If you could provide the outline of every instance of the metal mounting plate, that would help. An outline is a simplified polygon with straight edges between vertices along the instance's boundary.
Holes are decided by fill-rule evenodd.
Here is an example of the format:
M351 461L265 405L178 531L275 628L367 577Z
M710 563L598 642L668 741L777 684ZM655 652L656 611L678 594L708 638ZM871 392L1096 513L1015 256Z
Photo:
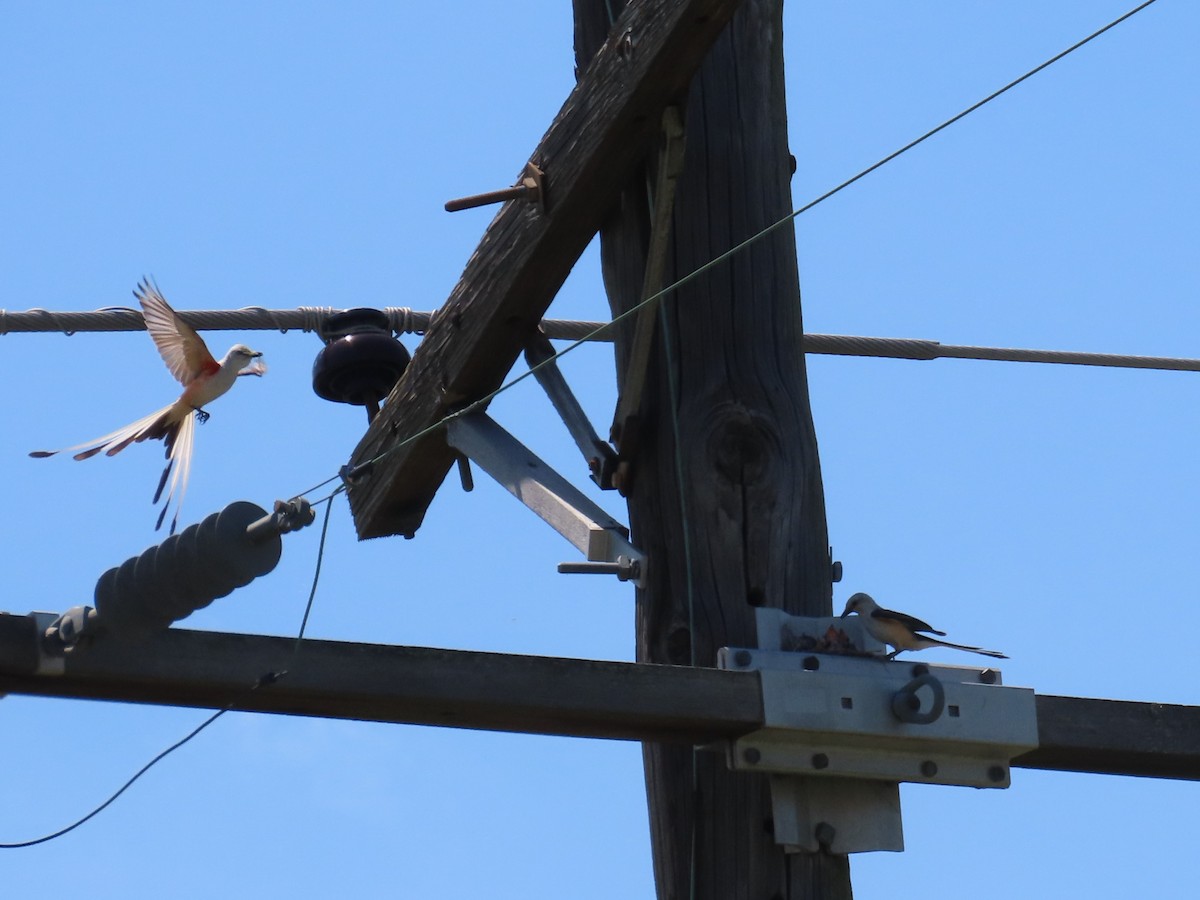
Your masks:
M723 648L718 655L721 668L759 671L763 689L765 727L730 743L729 764L736 769L826 777L858 778L999 788L1009 786L1009 759L1038 746L1034 690L1001 686L997 670L882 660L870 657ZM944 711L926 725L901 720L893 710L893 698L918 676L933 676L944 690ZM915 691L926 712L932 706L929 687Z
M826 852L838 855L868 851L903 851L904 843L898 783L867 780L774 775L770 779L774 838L788 852Z

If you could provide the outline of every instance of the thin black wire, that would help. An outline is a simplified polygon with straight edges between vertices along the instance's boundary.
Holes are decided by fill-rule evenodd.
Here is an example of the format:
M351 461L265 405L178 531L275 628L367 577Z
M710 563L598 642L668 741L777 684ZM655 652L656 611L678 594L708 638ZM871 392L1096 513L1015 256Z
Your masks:
M189 742L238 704L243 695L239 695L209 717L180 740L163 750L147 763L108 798L87 814L73 823L57 831L32 840L10 843L0 843L0 849L22 849L49 842L68 834L89 821L111 805L129 788L160 761ZM292 666L300 648L318 588L333 500L345 488L340 488L319 502L327 503L318 549L316 565L310 592L292 653ZM261 677L247 691L252 692L266 685L274 683L287 674L289 670L285 669L278 672L271 671Z
M696 279L706 272L778 230L798 217L1012 89L1151 5L1158 0L1146 0L1141 4L913 140L738 244L727 250L601 325L477 400L381 451L362 465L374 464L444 426L453 419L484 407L500 394L584 344L592 341L599 335L639 312L643 308ZM340 476L333 476L312 489L317 489L336 480Z
M51 841L67 834L86 823L113 803L131 786L156 764L164 758L187 743L232 708L237 701L235 700L213 714L183 738L161 752L146 764L121 787L106 800L86 815L72 824L52 833L36 839L13 843L0 843L0 849L17 849L30 847ZM251 690L256 689L264 683L261 679Z
M868 175L1083 46L1157 1L1148 0L1001 88L776 222L632 307L612 320L463 409L450 414L443 419L382 452L370 461L375 462L457 417L481 407L495 397L600 333L694 279L704 272L760 240L807 211ZM34 846L62 837L89 821L109 806L158 762L189 742L236 705L235 699L212 715L183 738L161 752L146 764L105 801L79 820L53 833L29 841L0 844L0 849L16 849ZM321 501L328 503L322 529L314 578L293 653L293 660L301 645L318 586L333 498L344 489L343 485ZM271 672L259 679L249 690L253 691L282 677L283 673ZM332 476L309 490L316 490L337 480L339 476Z
M757 242L821 203L922 143L1091 41L1150 5L1157 0L1148 0L974 104L801 207L656 294L643 300L613 322L639 310L668 292L676 289L706 270ZM696 890L696 875L695 854L697 834L693 819L689 865L689 897L694 897ZM676 475L682 480L682 458L680 453L677 408L677 398L673 397L672 408L676 448ZM692 655L695 655L692 598L690 580L692 567L688 559L688 605L689 627L692 631ZM698 774L697 748L693 747L692 770L693 792L695 792ZM669 358L671 345L664 316L664 342ZM668 357L668 374L673 382L674 368ZM572 344L555 356L571 352L577 344ZM685 517L685 552L687 533Z
M1158 0L1146 0L1141 4L1042 63L939 125L850 178L773 225L770 231L810 209L927 140L958 121L1085 45L1152 4ZM762 235L757 235L750 240L756 240Z
M311 588L293 650L293 662L299 651L304 636L319 582L323 560L327 534L333 505L333 499L345 488L340 488L321 501L327 503L319 543L316 564Z
M345 485L341 485L329 494L311 503L314 507L331 500L339 494L344 493L347 489ZM313 488L314 491L317 488Z
M306 490L293 495L290 499L297 499L322 488L336 481L341 477L340 473L330 477ZM330 499L339 492L345 488L342 485L325 499ZM323 500L312 504L323 502Z
M548 358L539 362L480 398L383 450L358 467L373 465L444 426L454 419L483 408L499 395L512 388L544 367L557 363L559 359L641 311L646 307L699 277L704 273L756 243L803 214L977 110L1118 25L1158 0L1147 0L975 103L846 180L709 261L582 336ZM341 473L326 479L298 496L320 489L342 477ZM329 498L346 489L343 484Z

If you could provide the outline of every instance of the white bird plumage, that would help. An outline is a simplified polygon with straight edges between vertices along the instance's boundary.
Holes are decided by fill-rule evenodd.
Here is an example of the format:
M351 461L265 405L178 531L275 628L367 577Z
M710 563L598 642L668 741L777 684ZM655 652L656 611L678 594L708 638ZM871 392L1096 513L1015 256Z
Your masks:
M176 508L169 532L175 531L190 472L195 429L195 414L204 422L208 417L205 406L228 391L240 375L263 375L267 369L260 359L262 354L242 344L233 345L220 362L215 360L202 338L169 306L154 282L144 279L133 292L142 307L146 327L168 369L185 388L175 402L113 432L77 445L51 451L33 451L30 456L44 458L63 452L77 451L72 458L83 461L102 452L111 457L131 444L149 439L163 439L167 461L152 502L158 504L170 475L170 486L155 529L161 528L173 500Z
M934 635L944 636L945 632L936 630L923 621L912 616L880 607L870 595L859 592L850 597L842 614L843 618L853 613L858 613L868 633L882 643L892 646L894 651L886 656L891 659L904 650L917 650L940 646L976 653L996 658L1007 659L1006 655L997 651L943 641L918 632L927 632Z

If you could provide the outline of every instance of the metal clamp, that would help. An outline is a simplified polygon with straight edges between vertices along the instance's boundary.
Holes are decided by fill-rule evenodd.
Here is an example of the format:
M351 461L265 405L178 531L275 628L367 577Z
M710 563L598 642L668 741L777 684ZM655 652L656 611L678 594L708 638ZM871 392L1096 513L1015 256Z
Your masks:
M722 648L717 655L720 668L757 671L762 684L763 728L728 743L727 760L731 768L770 774L776 841L792 852L851 852L904 849L898 787L899 781L1005 789L1010 783L1010 759L1038 746L1035 695L1031 689L1002 686L998 670L892 661L873 655L864 635L854 634L850 643L828 638L839 619L803 619L774 611L759 617L760 643L805 645L820 635L835 652Z
M315 519L316 514L308 500L301 496L288 501L277 500L274 504L273 512L251 523L246 529L247 536L254 542L259 543L275 536L298 530L311 524Z
M758 670L763 686L764 728L735 740L730 762L735 767L786 773L997 788L1009 785L1009 760L1038 746L1034 690L1001 686L997 670L952 666L930 666L862 657L724 648L718 654L722 668ZM936 682L934 706L922 714L916 692ZM754 747L759 760L748 766L743 750ZM814 765L814 756L819 755L824 764ZM917 700L917 709L910 708L910 699Z
M98 612L92 606L78 605L57 616L42 632L42 648L47 652L54 655L67 653L80 643L83 638L96 631L98 616Z

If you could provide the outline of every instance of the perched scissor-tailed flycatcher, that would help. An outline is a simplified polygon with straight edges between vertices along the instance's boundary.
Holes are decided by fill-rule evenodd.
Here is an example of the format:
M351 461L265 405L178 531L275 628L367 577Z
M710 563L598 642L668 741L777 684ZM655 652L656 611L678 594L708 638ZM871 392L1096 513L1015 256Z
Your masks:
M943 641L917 632L927 632L941 636L946 635L921 620L906 614L879 607L870 595L859 592L850 597L842 614L843 618L855 612L860 615L868 632L879 641L896 649L886 657L891 660L903 650L917 650L940 646L972 652L996 658L1008 659L1006 655L997 651Z
M167 462L153 499L157 504L170 474L171 484L155 528L160 529L173 499L176 507L169 532L174 534L190 471L196 417L203 423L210 416L203 408L230 389L240 375L264 375L267 366L258 359L263 355L242 344L235 344L220 362L216 361L197 332L172 309L152 282L144 279L133 292L141 304L147 329L169 370L185 386L181 396L172 404L107 435L61 450L31 452L31 457L44 458L62 452L75 451L74 460L85 460L102 452L111 457L131 444L149 439L163 439Z

